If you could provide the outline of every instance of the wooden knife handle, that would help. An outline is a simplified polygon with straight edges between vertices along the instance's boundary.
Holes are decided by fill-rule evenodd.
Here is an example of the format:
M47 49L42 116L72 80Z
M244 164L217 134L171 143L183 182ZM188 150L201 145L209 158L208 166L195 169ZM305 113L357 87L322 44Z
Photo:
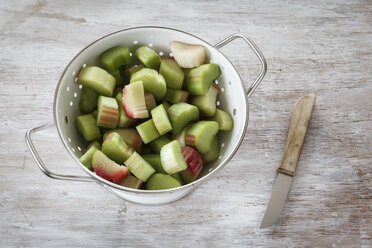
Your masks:
M297 101L292 112L288 133L287 141L284 153L279 167L277 171L293 177L297 166L307 129L315 102L316 98L315 94L310 94L302 97Z

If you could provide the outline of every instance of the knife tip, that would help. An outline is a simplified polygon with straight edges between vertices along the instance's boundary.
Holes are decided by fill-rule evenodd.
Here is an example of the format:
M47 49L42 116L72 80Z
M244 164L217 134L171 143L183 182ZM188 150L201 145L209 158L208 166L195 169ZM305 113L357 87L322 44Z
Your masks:
M259 228L262 229L267 227L271 225L272 224L269 224L265 223L265 224L262 222Z

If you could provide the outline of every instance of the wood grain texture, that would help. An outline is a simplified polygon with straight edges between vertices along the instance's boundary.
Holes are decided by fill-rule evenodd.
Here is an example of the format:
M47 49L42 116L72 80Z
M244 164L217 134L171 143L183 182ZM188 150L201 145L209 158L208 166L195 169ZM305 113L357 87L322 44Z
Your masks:
M303 96L297 100L291 114L286 144L280 164L277 170L278 173L282 173L293 177L296 170L307 131L315 103L316 97L314 94L310 94Z
M174 246L189 247L372 247L372 84L371 80L372 50L372 4L370 0L340 1L257 1L185 1L176 3L172 1L85 1L77 0L55 1L39 0L10 1L0 0L0 7L0 191L0 247L97 247L101 246L156 247ZM120 200L96 184L61 181L48 178L38 170L25 145L24 136L26 129L52 120L54 90L59 76L72 57L82 48L97 38L114 31L137 25L165 25L181 29L198 35L212 43L216 43L232 33L241 32L251 36L263 52L268 62L268 72L263 82L250 98L250 122L245 138L238 152L226 168L182 200L163 206L150 207L131 204ZM296 99L311 92L318 96L297 170L281 219L273 226L260 231L259 226L269 199L277 168L284 149L291 110ZM42 157L50 168L67 173L82 173L69 157L54 130L38 134L37 145ZM248 85L259 72L259 62L242 42L236 41L223 48L222 52L229 57Z

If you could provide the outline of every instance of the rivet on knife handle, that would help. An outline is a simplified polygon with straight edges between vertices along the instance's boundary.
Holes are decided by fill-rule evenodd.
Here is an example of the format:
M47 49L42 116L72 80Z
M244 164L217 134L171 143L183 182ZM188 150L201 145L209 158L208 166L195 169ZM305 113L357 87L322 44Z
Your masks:
M290 176L294 176L295 171L297 166L301 151L304 141L307 129L311 116L312 111L315 103L316 96L314 94L310 94L300 98L296 103L291 116L286 145L280 165L277 171Z

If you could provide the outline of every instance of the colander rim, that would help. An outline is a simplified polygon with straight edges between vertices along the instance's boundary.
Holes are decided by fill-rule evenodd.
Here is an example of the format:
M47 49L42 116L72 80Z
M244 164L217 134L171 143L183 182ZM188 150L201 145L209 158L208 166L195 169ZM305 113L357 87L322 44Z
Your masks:
M87 49L98 42L114 34L135 29L162 29L180 32L198 39L204 42L214 49L218 53L224 57L230 64L240 79L240 83L246 93L245 86L241 77L238 71L231 61L216 47L200 37L185 31L171 27L161 26L134 26L109 33L88 44L75 55L66 66L59 79L56 88L54 96L53 111L54 120L57 132L65 148L74 161L79 165L82 170L95 180L108 186L119 190L140 194L168 193L190 188L195 187L210 178L227 165L239 148L245 136L249 119L249 111L248 98L246 94L244 98L246 109L245 121L242 133L232 152L213 170L202 177L191 183L186 184L176 188L160 190L151 190L135 189L122 186L103 179L85 167L76 157L62 135L60 124L57 120L57 110L56 112L57 104L57 96L63 79L67 71L73 62Z

